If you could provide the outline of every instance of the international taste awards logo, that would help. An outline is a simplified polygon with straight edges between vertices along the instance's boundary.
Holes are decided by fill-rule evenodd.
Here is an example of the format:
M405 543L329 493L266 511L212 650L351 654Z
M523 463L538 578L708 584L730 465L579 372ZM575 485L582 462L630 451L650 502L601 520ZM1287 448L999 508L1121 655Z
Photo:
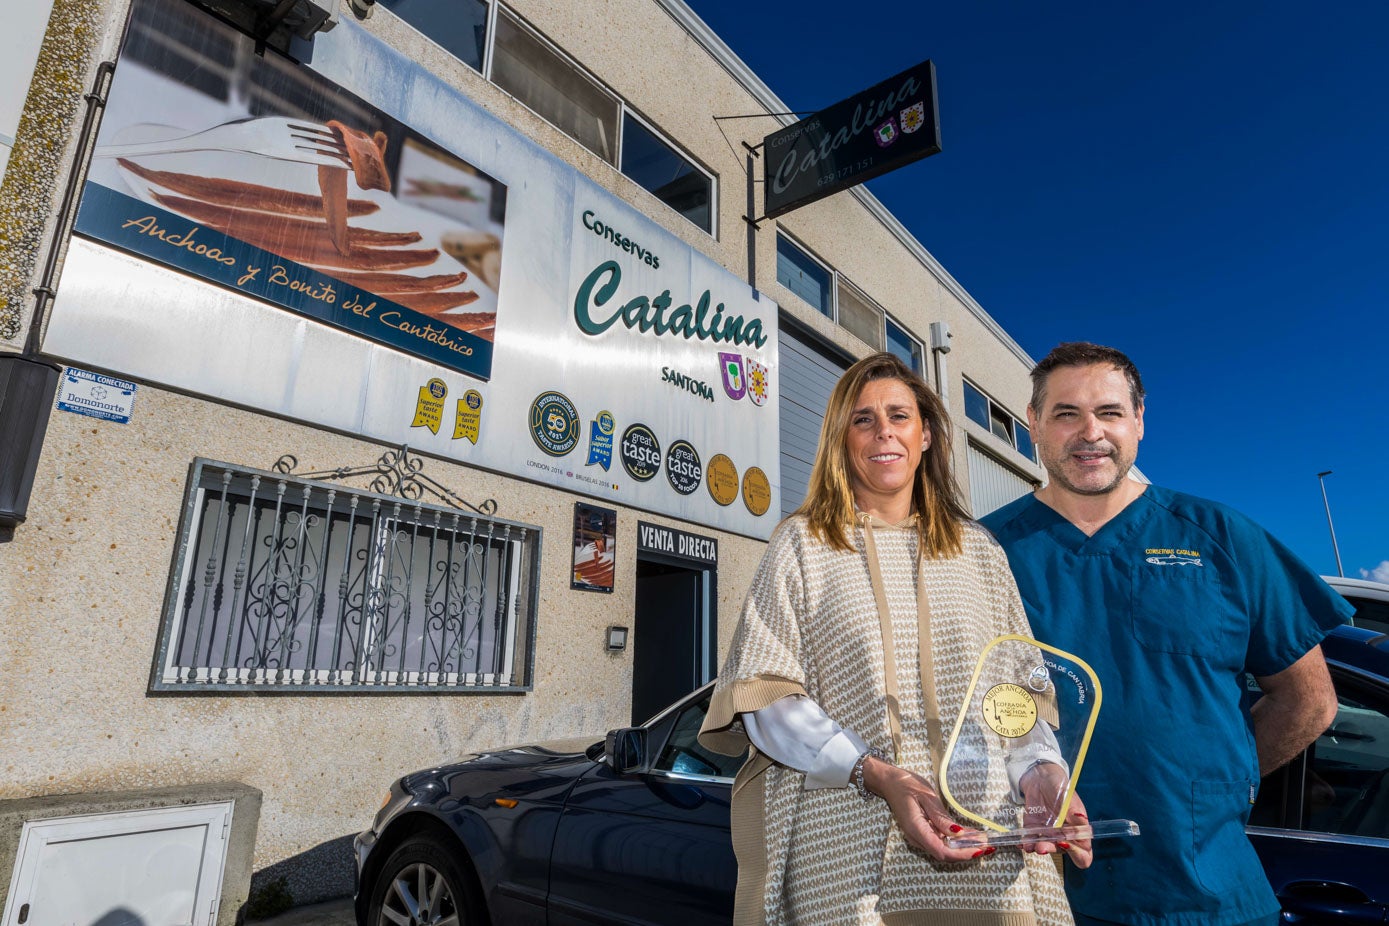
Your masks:
M548 391L537 396L530 407L529 424L532 438L541 450L550 456L561 457L572 451L577 444L580 436L579 419L575 406L568 397L556 391Z
M685 440L677 440L671 444L667 452L665 461L667 478L673 489L681 495L688 496L696 491L704 477L699 456L692 444Z
M661 462L661 454L660 445L653 431L645 424L635 423L626 428L620 441L620 453L623 467L631 477L639 482L646 482L653 478L659 470Z
M745 395L757 406L764 406L769 396L770 380L768 368L751 357L747 357L731 352L718 352L722 384L726 394L731 399L735 401L742 399Z

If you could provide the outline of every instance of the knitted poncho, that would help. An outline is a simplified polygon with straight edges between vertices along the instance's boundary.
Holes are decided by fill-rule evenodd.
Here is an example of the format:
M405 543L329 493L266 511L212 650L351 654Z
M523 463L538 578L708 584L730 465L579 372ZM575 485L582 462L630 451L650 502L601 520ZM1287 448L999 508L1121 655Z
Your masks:
M1031 634L1003 551L980 526L964 524L963 553L950 559L919 558L914 523L893 526L872 518L855 525L850 535L854 552L835 551L810 536L804 517L792 517L775 531L751 587L700 738L707 747L733 756L750 746L736 714L758 710L789 694L803 693L870 744L892 754L882 630L870 568L870 549L874 551L891 622L901 730L895 762L935 782L918 634L917 567L929 605L929 634L933 657L926 665L947 731L958 713L979 653L997 634ZM971 863L939 863L907 845L884 800L863 801L853 788L804 790L804 774L770 762L754 748L734 784L732 827L739 874L735 924L847 924L1001 926L1072 923L1054 860L1007 847ZM991 817L1012 826L1020 825L1001 765L966 796L971 807L987 806Z

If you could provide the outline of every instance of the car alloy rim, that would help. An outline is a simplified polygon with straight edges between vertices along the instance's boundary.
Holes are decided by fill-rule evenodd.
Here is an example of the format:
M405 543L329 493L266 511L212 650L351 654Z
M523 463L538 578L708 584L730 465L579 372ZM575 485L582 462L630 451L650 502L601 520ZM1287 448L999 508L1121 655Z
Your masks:
M454 896L446 878L438 871L425 863L414 863L400 870L394 879L382 903L380 925L395 924L399 926L459 926L460 920Z

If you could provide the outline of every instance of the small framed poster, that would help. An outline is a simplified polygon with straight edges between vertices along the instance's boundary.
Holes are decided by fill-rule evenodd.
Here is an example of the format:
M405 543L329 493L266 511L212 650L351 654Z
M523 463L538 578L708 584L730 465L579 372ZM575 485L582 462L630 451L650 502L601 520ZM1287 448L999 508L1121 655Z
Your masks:
M613 592L615 539L617 512L613 510L584 503L575 503L573 542L573 567L571 588L608 593Z

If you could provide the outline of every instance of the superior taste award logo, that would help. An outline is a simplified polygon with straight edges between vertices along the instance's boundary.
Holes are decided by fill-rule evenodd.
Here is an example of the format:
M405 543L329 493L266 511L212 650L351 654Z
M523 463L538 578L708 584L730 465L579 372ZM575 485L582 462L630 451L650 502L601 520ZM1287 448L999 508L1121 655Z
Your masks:
M441 426L445 401L447 394L447 386L441 379L432 378L419 390L415 413L411 427L426 427L437 436Z
M476 446L480 435L480 419L483 402L481 394L477 390L471 389L457 402L455 427L453 435L454 441L464 437Z
M586 465L599 465L605 472L609 470L612 462L615 426L615 419L610 411L600 411L590 425L590 440Z

